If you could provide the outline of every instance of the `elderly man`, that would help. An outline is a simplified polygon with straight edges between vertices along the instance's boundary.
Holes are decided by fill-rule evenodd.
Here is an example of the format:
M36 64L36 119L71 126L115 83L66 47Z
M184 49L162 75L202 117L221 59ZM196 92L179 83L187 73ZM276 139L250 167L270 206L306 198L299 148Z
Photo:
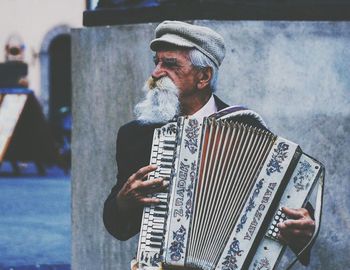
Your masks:
M163 190L167 187L161 178L148 181L143 180L157 167L149 165L149 161L153 131L176 116L183 115L191 115L200 120L228 106L213 94L216 89L216 84L219 67L224 57L225 47L223 38L216 32L208 28L175 21L165 21L156 28L156 38L151 42L150 47L155 53L154 60L155 66L150 79L145 83L146 98L134 107L138 119L121 127L118 134L117 143L117 160L118 170L117 183L113 188L105 203L104 210L104 222L107 229L116 239L125 240L139 233L143 207L148 204L159 204L159 200L147 197L147 195ZM290 245L295 252L301 250L311 237L314 230L314 223L307 209L291 209L285 208L285 213L293 219L279 224L280 232L280 239ZM301 260L303 264L307 264L309 256L304 254ZM260 123L250 123L258 125Z

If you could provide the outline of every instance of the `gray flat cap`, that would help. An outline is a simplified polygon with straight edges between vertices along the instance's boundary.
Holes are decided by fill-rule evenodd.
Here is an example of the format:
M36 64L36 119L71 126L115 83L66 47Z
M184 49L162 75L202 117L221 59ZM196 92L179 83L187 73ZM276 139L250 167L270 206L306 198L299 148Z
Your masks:
M179 21L165 21L158 25L155 31L156 37L150 44L150 48L154 51L160 50L164 44L168 44L173 45L180 47L191 48L196 48L208 57L214 62L217 67L219 67L223 60L225 55L225 47L224 40L221 35L216 32L210 28L196 25L194 25Z

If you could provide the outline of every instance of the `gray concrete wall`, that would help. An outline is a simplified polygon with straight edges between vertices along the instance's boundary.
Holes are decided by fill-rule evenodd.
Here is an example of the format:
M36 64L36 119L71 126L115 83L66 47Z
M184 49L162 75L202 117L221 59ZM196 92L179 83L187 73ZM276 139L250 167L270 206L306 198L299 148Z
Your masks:
M327 170L324 214L321 231L312 253L311 269L347 269L350 262L349 252L350 204L348 193L350 189L349 179L350 173L349 159L350 103L350 22L283 22L195 21L196 24L211 26L224 36L227 44L227 55L221 69L217 94L230 104L245 104L257 111L264 117L271 129L279 135L299 143L304 151L316 157L325 164ZM72 187L73 253L72 270L128 269L130 260L136 251L137 238L124 242L116 241L105 231L102 221L102 209L104 200L115 182L116 169L115 162L115 140L118 127L133 119L133 106L142 96L141 88L152 69L152 53L148 48L156 23L107 27L98 27L73 30L73 164ZM284 266L291 257L287 255L282 262ZM305 269L298 264L294 269Z

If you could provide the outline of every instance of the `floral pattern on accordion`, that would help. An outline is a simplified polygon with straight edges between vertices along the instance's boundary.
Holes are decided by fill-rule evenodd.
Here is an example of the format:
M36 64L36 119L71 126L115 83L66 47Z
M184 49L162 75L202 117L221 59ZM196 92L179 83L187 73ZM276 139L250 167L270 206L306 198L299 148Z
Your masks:
M264 258L259 261L255 261L253 266L253 270L271 270L271 267L269 262L267 258Z
M232 244L231 242L230 248L226 257L225 258L224 263L223 261L221 270L233 270L238 269L238 267L236 263L237 261L236 257L239 256L241 256L241 252L244 251L240 249L239 245L239 241L235 238L234 237Z
M240 222L237 226L236 231L237 233L241 231L243 228L243 227L247 220L247 213L251 211L255 208L256 204L255 200L263 186L264 182L264 178L262 178L256 185L255 189L253 194L249 200L249 203L245 210L245 212L241 218Z
M296 175L296 176L293 177L294 187L295 187L297 192L308 189L312 180L313 180L314 170L310 167L312 167L310 163L305 160L300 163L300 167Z
M173 232L173 240L174 240L169 248L170 252L170 256L173 261L178 261L180 260L182 255L184 252L184 241L186 233L186 230L184 226L182 224L179 229L177 231Z
M200 127L199 129L199 123L197 119L189 119L189 125L185 130L186 135L185 144L185 148L187 148L193 155L198 149L198 139Z
M162 128L163 135L165 135L169 136L173 134L176 134L177 130L177 126L174 124L169 124L171 125L167 125L167 126Z
M266 170L267 175L269 176L273 173L278 172L280 173L283 168L281 165L281 164L287 157L287 150L289 149L289 145L284 142L280 142L277 147L278 148L274 149L274 154L273 154L271 159L268 164Z
M143 261L150 264L152 266L159 266L160 261L161 263L161 258L159 254L160 253L156 253L152 256L149 256L149 255L147 252L145 257L144 252L142 252L141 255L141 261Z

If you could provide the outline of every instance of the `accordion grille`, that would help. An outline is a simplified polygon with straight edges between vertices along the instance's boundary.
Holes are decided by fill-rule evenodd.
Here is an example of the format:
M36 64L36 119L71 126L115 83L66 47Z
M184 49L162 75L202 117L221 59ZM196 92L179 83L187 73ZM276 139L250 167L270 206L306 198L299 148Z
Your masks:
M189 240L186 258L186 265L209 269L213 269L220 257L234 227L261 168L276 138L273 134L256 128L232 122L207 119L204 123L202 135L202 146L199 163L198 178L196 186L195 196Z

